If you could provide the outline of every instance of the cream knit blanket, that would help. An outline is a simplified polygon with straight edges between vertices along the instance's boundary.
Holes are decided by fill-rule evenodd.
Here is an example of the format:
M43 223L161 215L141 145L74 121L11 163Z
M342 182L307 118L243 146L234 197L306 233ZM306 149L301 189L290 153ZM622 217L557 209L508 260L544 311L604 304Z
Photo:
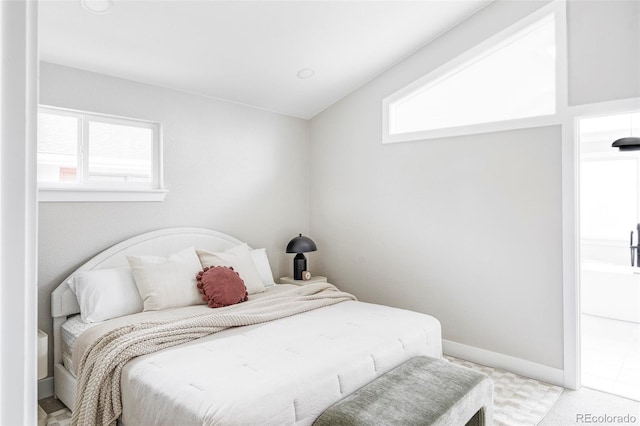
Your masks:
M232 327L256 324L266 322L349 300L355 300L354 296L339 290L331 284L317 283L290 289L273 295L227 307L214 309L211 313L172 321L139 323L114 329L92 343L81 358L72 421L72 426L114 425L122 410L120 390L121 373L125 364L133 358L187 342Z

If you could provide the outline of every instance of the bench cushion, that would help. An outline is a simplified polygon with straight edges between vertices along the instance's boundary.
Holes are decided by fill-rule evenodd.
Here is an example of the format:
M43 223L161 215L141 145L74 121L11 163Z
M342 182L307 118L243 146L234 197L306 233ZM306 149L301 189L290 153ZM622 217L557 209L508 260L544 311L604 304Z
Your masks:
M426 357L415 357L381 376L329 408L314 422L314 426L358 425L464 425L473 420L481 425L490 425L492 420L493 394L493 383L487 375L449 362L445 360Z

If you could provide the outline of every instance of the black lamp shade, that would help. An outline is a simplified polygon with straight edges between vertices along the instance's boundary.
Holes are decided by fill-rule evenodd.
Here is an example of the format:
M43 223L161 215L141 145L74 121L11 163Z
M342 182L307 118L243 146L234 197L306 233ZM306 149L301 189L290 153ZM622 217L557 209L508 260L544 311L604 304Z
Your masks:
M307 270L307 263L306 258L303 253L315 251L317 250L315 243L309 238L299 233L299 236L292 239L288 244L286 248L286 253L297 253L294 259L294 274L293 278L296 280L302 280L302 272Z
M303 253L315 251L317 250L316 244L309 238L299 233L299 236L292 239L288 244L286 248L286 253Z
M640 137L625 137L616 140L612 143L612 147L617 148L622 151L640 150Z

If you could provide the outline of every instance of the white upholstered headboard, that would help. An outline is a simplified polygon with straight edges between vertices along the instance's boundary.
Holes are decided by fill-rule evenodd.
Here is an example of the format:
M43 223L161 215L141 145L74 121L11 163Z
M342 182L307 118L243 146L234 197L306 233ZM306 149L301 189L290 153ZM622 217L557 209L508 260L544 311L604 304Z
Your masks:
M75 295L68 285L76 272L124 266L128 266L127 255L144 255L165 256L191 246L200 249L212 251L222 251L242 243L240 240L226 234L211 230L199 228L170 228L150 232L133 237L117 244L96 255L77 269L68 277L51 293L51 309L53 320L54 344L54 365L61 362L61 352L60 327L69 315L79 313L80 309Z

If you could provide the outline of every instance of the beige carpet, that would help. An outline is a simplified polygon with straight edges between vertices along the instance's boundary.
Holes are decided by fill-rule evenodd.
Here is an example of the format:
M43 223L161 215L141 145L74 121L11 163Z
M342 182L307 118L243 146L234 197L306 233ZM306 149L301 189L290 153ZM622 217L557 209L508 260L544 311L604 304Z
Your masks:
M467 361L447 356L447 359L458 364L484 373L490 376L494 382L494 426L536 426L549 411L562 392L562 388L513 374L509 372L484 366ZM70 426L71 414L67 408L48 415L47 426Z
M484 366L452 357L446 356L445 358L455 363L484 373L491 377L494 383L494 426L535 426L540 422L553 406L562 392L563 388L521 376L502 370Z

